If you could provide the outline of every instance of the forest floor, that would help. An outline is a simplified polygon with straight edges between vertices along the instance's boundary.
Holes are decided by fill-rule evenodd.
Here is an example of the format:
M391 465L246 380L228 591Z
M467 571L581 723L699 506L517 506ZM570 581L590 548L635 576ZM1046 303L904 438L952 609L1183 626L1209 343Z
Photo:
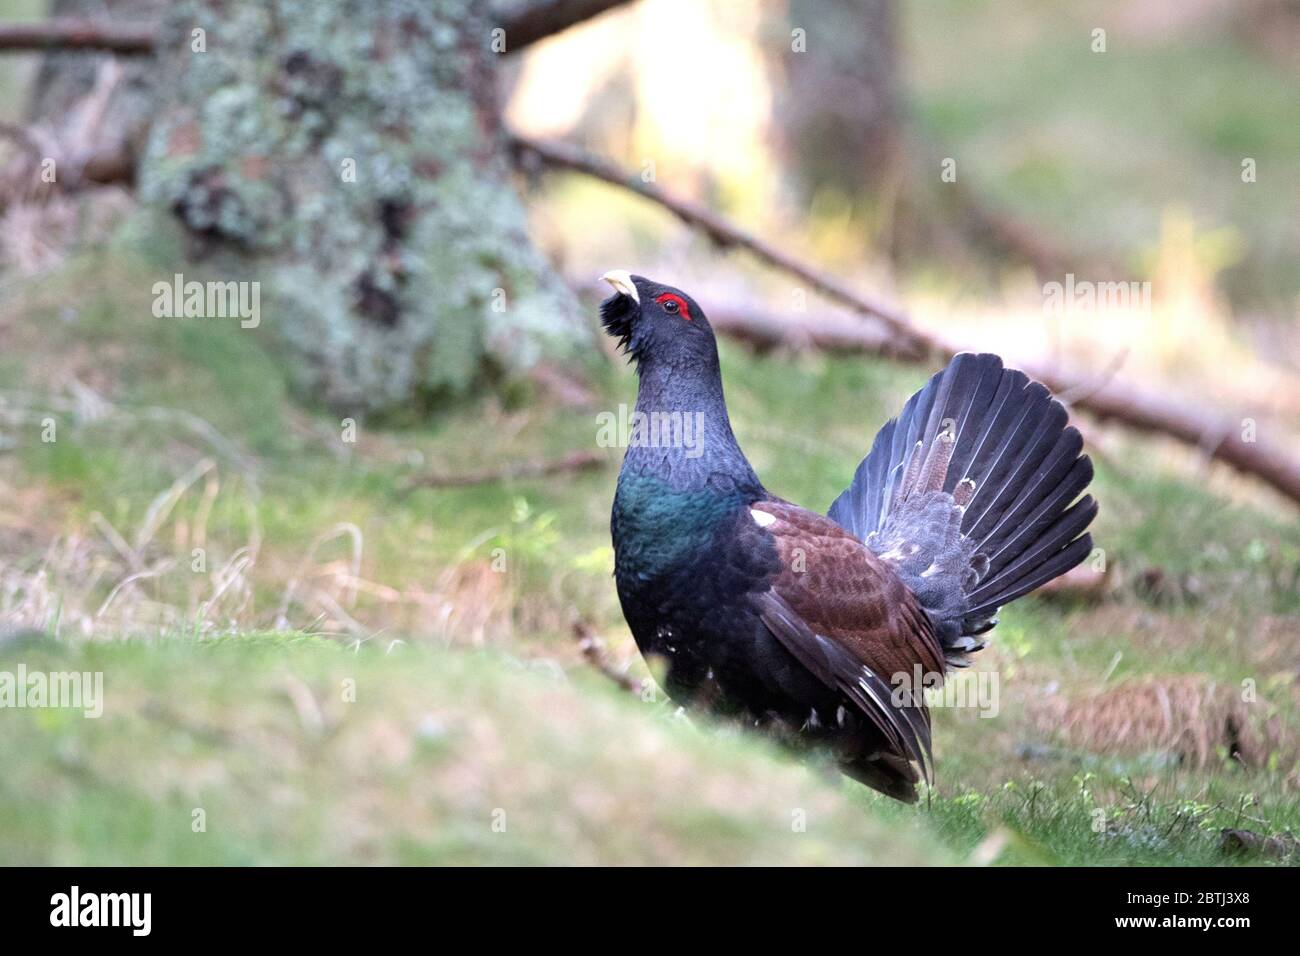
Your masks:
M597 447L598 413L634 401L633 374L614 365L582 409L521 395L511 406L488 400L422 423L356 424L293 405L283 373L257 333L217 320L156 320L149 314L150 271L95 254L14 292L0 318L0 670L102 672L103 716L59 709L0 709L0 861L8 863L318 863L373 862L1206 864L1272 858L1224 855L1219 831L1231 827L1268 835L1300 831L1296 763L1300 532L1292 508L1171 444L1094 426L1101 512L1094 533L1108 569L1108 591L1096 600L1028 599L1006 609L976 672L957 686L993 695L935 711L936 787L915 808L895 804L733 727L678 715L662 694L630 692L592 665L574 637L575 620L597 635L605 667L650 688L614 596L607 516L621 450ZM823 510L848 480L876 430L928 373L873 360L751 354L724 342L723 370L736 432L768 486L782 496ZM418 475L459 473L595 450L605 464L582 474L435 489L406 487Z

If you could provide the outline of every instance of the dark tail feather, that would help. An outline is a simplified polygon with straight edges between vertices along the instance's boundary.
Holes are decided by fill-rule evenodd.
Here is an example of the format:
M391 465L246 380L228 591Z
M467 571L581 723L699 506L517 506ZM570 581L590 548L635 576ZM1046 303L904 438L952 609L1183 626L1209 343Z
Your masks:
M990 629L999 608L1074 567L1090 553L1093 544L1085 531L1098 510L1091 496L1079 497L1092 478L1092 466L1063 406L1042 386L1016 370L1005 369L997 355L962 353L909 399L900 415L882 428L848 489L833 503L829 516L890 561L933 618L953 664L966 664L965 654L984 646L974 638Z

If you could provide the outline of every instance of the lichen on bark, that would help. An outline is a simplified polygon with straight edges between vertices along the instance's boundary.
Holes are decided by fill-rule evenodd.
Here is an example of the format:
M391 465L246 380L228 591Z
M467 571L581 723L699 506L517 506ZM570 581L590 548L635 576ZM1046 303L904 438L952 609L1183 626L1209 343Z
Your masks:
M140 196L180 220L188 237L187 255L227 278L261 281L263 325L289 349L297 383L336 407L365 413L433 396L460 394L493 372L518 373L545 357L568 361L584 352L592 334L570 292L528 238L525 211L513 187L494 96L490 21L481 4L463 0L372 0L328 4L303 0L181 0L165 14L159 56L158 101L139 169Z

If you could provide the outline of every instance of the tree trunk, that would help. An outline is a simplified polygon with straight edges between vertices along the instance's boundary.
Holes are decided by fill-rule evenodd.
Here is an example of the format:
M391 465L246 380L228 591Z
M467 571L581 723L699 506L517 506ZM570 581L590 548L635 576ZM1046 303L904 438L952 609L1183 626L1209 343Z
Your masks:
M781 147L806 199L821 188L833 188L849 199L871 197L891 187L899 159L900 123L896 0L790 0L784 24L788 33L779 62L775 108Z
M152 8L161 14L158 55L125 66L148 75L149 107L137 171L138 195L168 228L180 228L185 280L258 281L262 322L249 334L272 333L286 350L293 377L308 393L347 413L362 414L461 394L477 384L522 372L548 357L569 361L588 352L592 334L572 294L528 238L525 211L514 189L495 94L494 23L484 3L467 0L182 0L169 4L109 0L125 19ZM51 58L33 101L38 109L57 108L56 93L92 82L84 53L78 65ZM105 0L61 0L63 15L92 14Z

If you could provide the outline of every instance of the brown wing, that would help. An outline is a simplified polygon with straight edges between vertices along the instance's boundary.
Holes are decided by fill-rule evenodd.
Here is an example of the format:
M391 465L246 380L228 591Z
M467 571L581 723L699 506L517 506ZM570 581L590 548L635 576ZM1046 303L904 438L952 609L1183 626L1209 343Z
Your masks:
M773 537L782 566L759 603L765 622L786 648L823 682L844 692L888 739L899 755L917 762L929 778L930 725L928 713L918 695L909 706L896 706L891 698L895 674L913 681L918 664L925 675L943 675L943 655L930 621L892 569L854 537L827 518L782 501L763 501L752 505L756 523Z
M772 586L813 630L842 644L879 674L911 673L918 662L928 672L943 674L943 653L929 621L908 588L882 559L828 518L786 502L768 501L753 505L752 510L772 515L776 520L765 527L775 541L783 566Z

